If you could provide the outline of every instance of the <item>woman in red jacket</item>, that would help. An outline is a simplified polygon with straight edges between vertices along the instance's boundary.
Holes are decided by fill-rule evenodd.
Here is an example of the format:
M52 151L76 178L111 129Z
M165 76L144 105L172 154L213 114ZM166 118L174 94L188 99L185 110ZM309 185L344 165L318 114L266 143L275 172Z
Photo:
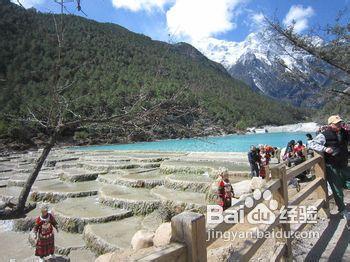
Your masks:
M218 189L219 202L218 204L225 210L230 207L231 207L232 201L232 197L234 197L233 188L228 178L228 174L227 170L223 171L219 174L219 175L221 179L219 182Z
M35 255L40 257L40 261L44 261L44 257L51 255L53 256L55 251L54 238L54 227L58 233L57 223L55 219L51 213L49 213L47 208L43 207L41 210L41 216L37 217L35 223L34 230L36 241L36 248Z

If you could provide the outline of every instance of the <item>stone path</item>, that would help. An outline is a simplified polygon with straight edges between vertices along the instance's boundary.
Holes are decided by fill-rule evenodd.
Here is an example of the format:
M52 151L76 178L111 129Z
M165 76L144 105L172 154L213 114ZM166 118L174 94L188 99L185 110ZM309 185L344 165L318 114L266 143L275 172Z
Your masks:
M350 231L346 226L346 220L337 213L337 208L333 200L330 201L331 214L330 219L319 219L316 224L304 229L313 232L318 232L319 236L307 239L298 239L293 241L293 254L297 262L298 261L350 261ZM347 208L350 212L350 190L345 190L345 201L347 203Z

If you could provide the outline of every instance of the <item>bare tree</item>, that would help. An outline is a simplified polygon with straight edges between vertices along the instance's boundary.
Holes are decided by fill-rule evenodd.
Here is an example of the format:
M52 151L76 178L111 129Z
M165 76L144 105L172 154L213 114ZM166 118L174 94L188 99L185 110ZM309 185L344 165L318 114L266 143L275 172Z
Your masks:
M36 162L33 170L28 177L26 182L21 191L17 203L10 202L6 203L0 207L0 219L9 219L19 217L36 207L32 204L26 205L30 191L41 169L51 150L57 142L63 131L69 128L76 128L94 124L103 123L116 126L124 126L122 125L133 126L141 130L148 127L152 128L165 118L168 115L173 115L179 117L189 114L193 114L198 110L189 108L185 109L177 103L178 99L189 86L185 86L170 96L160 101L155 101L146 108L143 104L144 101L152 102L152 97L145 92L145 87L141 86L138 93L132 97L133 103L124 107L120 113L114 115L97 118L88 116L82 116L70 109L71 104L65 96L65 92L71 88L74 88L74 82L67 83L62 81L61 73L64 66L62 60L65 45L64 38L64 19L63 14L66 9L63 0L57 1L61 6L61 13L58 21L56 14L52 16L56 31L57 45L57 56L54 64L52 70L54 76L52 83L47 86L49 90L48 95L49 107L30 108L28 105L28 115L21 119L21 123L26 122L34 123L45 131L48 135L48 140ZM153 82L155 82L161 68L161 63L159 63L159 67ZM80 1L77 1L79 11L81 10Z

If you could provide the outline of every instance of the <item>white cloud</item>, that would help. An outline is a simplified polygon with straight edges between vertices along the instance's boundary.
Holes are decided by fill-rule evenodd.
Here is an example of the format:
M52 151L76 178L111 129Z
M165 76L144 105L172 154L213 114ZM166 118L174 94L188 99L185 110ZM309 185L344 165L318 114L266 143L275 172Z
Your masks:
M112 3L114 7L127 9L131 11L136 12L141 10L145 10L149 12L153 9L162 9L165 4L175 1L173 0L112 0Z
M298 33L300 33L306 29L308 28L308 19L314 15L315 13L314 9L310 6L309 5L306 9L301 5L292 5L290 9L283 21L284 26L293 26L295 31Z
M169 33L180 38L188 38L191 40L199 39L212 36L219 33L223 33L233 29L237 26L233 21L235 16L240 12L239 6L243 3L247 2L249 0L176 0L175 4L168 10L166 14Z
M45 1L43 0L19 0L20 3L26 8L30 8L36 5L41 4ZM14 4L19 4L17 0L11 0L11 2L16 3Z
M264 21L264 14L260 12L261 13L253 13L251 17L252 21L257 25L259 25L263 23Z

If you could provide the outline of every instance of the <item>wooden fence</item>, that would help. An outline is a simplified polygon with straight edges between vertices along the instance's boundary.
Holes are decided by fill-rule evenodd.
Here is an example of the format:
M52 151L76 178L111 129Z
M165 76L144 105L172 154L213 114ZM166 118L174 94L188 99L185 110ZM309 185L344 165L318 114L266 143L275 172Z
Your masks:
M269 190L272 192L274 199L278 201L279 207L284 206L286 211L291 206L296 206L306 199L312 193L316 193L316 199L314 199L312 205L317 208L317 212L323 210L325 216L329 217L329 199L325 177L325 166L323 157L315 153L315 156L301 164L287 170L285 163L274 166L271 170L271 176L266 185L263 191ZM172 218L172 237L174 242L168 246L144 258L140 261L154 261L165 262L180 261L203 262L207 261L207 248L215 239L207 242L207 230L219 231L224 232L235 225L224 222L213 226L205 224L205 219L204 215L191 212L184 212ZM307 224L307 222L299 224L292 231L289 223L280 223L283 214L277 211L275 220L265 228L265 232L271 232L277 229L288 233L281 236L293 236L279 239L280 243L270 261L292 261L292 249L291 245L292 237L298 232L302 231ZM310 169L314 170L316 178L310 182L298 193L290 197L288 191L288 184L290 180L305 171ZM255 241L251 241L241 250L234 256L234 261L249 261L263 244L266 239L258 237ZM255 200L253 206L249 208L244 205L245 200L243 199L227 210L234 210L241 214L239 210L247 214L263 201L263 199Z

